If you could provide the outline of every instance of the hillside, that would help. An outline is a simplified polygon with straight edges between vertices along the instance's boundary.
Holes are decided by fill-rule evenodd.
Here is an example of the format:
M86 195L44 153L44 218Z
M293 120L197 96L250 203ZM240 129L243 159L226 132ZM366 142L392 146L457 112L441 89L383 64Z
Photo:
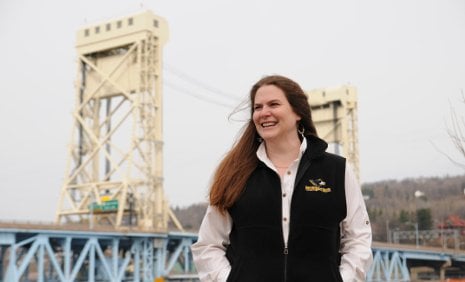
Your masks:
M404 230L408 229L407 223L418 222L415 210L424 210L431 214L431 220L429 228L424 228L420 224L419 229L433 229L445 221L449 215L456 215L465 219L465 197L464 193L465 185L465 175L462 176L445 177L417 178L405 179L400 181L394 180L383 181L364 184L362 187L362 192L367 198L366 203L372 224L374 239L381 241L386 240L387 228Z
M417 221L415 210L427 210L431 215L431 219L430 228L434 228L443 221L450 215L457 215L465 219L465 197L464 193L465 185L465 175L462 176L418 178L412 178L400 180L388 180L363 184L362 191L366 198L366 203L372 224L374 240L381 241L385 241L387 237L387 228L401 230L411 228L408 223ZM206 203L197 203L187 207L177 207L173 208L174 212L183 225L188 231L195 232L198 230L207 205ZM419 197L414 197L416 192Z
M197 232L199 228L201 223L207 207L207 203L197 203L186 207L176 207L172 208L173 211L177 218L181 223L184 229L189 232Z

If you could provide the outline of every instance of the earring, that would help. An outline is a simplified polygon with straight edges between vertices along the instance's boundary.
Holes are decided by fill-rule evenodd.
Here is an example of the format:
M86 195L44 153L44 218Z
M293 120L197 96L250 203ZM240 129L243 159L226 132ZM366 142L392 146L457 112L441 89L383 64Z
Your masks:
M263 141L264 140L260 137L257 137L257 141L258 143L262 143Z
M305 135L305 128L303 126L300 128L298 128L298 132L301 136L303 140L305 137L304 133Z

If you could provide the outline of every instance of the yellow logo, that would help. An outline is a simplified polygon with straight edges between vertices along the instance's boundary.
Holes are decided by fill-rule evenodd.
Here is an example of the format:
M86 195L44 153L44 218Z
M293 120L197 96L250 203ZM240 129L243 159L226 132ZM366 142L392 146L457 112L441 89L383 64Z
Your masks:
M305 186L305 190L311 192L317 192L328 193L332 191L332 189L328 187L324 187L326 184L326 182L321 179L310 179L309 181L311 185L309 186Z
M305 186L305 190L311 192L320 192L327 193L331 192L331 188L325 188L313 186Z

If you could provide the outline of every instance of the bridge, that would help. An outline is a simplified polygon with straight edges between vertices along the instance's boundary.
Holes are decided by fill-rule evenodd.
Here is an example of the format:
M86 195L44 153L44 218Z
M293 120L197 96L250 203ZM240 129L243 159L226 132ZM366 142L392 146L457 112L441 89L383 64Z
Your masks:
M81 281L158 281L180 281L191 282L198 281L190 250L191 244L197 240L197 234L182 232L147 232L130 229L116 231L112 228L92 227L85 225L25 224L0 222L0 281L16 282L23 281L58 281L62 282ZM465 251L456 249L434 248L422 246L373 242L373 264L367 275L367 282L418 281L421 271L428 270L425 274L437 279L432 281L446 281L448 272L460 273L453 277L458 277L465 274Z
M77 225L58 226L54 224L34 224L0 223L0 281L10 282L29 281L50 282L93 281L158 281L197 281L190 248L191 244L196 240L196 235L183 232L147 232L129 229L122 231L116 231L110 227L106 229L101 227L90 228L89 226Z
M367 275L367 281L375 282L380 281L421 281L419 275L422 271L430 279L437 279L435 281L446 281L446 278L451 275L455 278L465 277L465 251L456 249L440 248L414 245L394 244L374 242L372 246L373 254L373 263Z

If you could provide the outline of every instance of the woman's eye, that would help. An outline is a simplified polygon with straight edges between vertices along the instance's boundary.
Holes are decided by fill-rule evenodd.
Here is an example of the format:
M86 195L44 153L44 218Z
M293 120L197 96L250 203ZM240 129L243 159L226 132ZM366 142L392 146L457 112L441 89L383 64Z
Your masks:
M254 110L257 110L261 108L261 106L259 105L255 105L254 108Z

